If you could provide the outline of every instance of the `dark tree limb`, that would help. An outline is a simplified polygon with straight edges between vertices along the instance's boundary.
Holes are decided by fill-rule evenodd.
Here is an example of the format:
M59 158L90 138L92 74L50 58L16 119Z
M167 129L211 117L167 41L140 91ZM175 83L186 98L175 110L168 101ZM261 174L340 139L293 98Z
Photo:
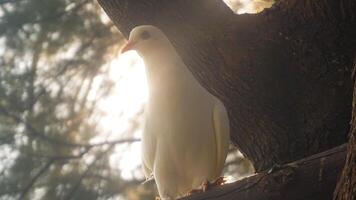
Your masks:
M270 172L266 171L230 184L215 188L206 192L193 195L182 199L183 200L207 200L211 199L228 200L234 199L243 200L313 200L325 200L332 199L334 189L336 184L337 178L345 162L346 150L346 145L342 145L337 147L301 160L278 167Z

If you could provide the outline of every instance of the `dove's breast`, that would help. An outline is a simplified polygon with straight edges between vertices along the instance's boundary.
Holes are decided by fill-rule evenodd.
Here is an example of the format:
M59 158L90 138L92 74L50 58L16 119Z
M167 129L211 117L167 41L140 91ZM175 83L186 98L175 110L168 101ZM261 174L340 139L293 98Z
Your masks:
M211 95L198 86L197 88L191 88L188 90L177 88L166 94L156 95L149 100L147 107L147 118L144 134L144 139L149 137L156 138L157 146L156 145L155 155L152 168L158 167L161 174L161 179L155 181L164 182L163 184L170 185L169 181L175 181L171 184L176 186L178 191L186 191L197 187L205 180L213 181L216 177L215 167L216 163L216 143L213 124L213 108L216 98ZM175 177L173 180L171 174ZM163 171L167 171L166 175Z

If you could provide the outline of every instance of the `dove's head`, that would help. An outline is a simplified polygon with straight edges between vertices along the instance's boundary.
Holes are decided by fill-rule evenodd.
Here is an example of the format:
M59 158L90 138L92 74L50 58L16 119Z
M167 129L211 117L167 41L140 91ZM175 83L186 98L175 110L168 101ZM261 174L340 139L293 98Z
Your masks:
M126 45L121 49L121 53L123 53L130 50L136 50L139 54L143 55L151 53L153 53L159 49L163 48L170 45L170 43L166 36L165 36L163 32L156 27L151 25L142 25L134 28L130 33L129 39Z

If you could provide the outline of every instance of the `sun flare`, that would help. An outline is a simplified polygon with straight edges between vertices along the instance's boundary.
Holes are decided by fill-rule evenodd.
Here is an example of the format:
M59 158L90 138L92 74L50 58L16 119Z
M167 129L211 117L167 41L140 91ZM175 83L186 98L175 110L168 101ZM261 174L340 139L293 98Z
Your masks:
M112 140L131 137L136 138L141 138L141 125L142 119L137 119L138 115L143 112L143 107L148 97L148 91L145 72L144 62L135 51L131 51L120 55L108 64L109 70L109 77L115 84L113 89L110 95L100 100L98 107L103 114L100 120L100 125L104 133L96 137L91 140L92 143L108 140ZM137 171L136 169L140 168L141 154L140 142L136 142L138 143L117 145L113 153L110 158L110 164L113 168L117 168L120 170L121 174L124 179L130 179L139 177L143 177L143 174ZM132 129L132 120L140 120L139 125L136 129Z

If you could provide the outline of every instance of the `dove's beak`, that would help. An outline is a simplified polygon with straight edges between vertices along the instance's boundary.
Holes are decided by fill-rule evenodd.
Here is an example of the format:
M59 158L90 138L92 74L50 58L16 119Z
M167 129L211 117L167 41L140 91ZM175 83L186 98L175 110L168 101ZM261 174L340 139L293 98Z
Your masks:
M121 50L121 54L126 52L130 50L134 50L133 49L135 43L129 41L129 42L126 43Z

